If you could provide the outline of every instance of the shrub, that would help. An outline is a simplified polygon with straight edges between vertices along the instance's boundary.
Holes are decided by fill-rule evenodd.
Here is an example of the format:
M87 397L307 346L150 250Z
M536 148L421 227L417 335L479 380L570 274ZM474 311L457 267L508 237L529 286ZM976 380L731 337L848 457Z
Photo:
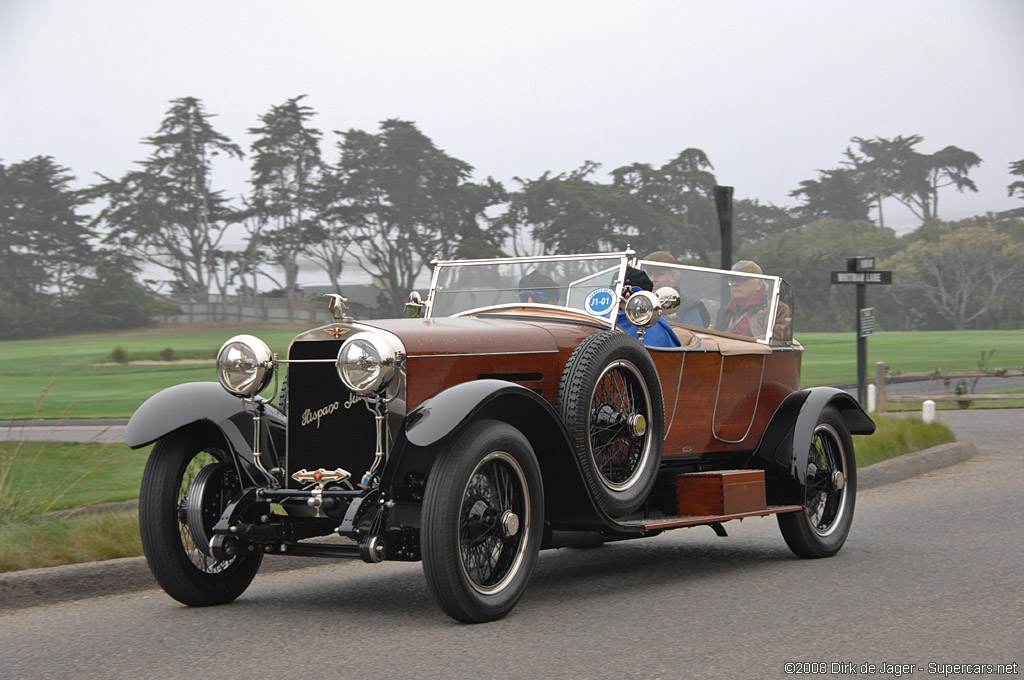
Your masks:
M168 348L163 349L159 354L160 359L166 361L174 361L176 357L175 351L170 347L166 347Z
M130 355L128 351L121 346L117 346L111 353L111 359L115 362L125 364L129 363L130 359Z

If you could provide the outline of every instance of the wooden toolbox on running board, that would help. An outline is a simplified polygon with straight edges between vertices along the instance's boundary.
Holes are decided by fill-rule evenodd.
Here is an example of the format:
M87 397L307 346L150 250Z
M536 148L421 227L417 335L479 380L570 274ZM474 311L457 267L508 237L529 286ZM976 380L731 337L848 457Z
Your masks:
M767 508L764 474L764 470L724 470L726 471L703 472L682 474L677 477L677 501L679 516L729 515L762 510Z

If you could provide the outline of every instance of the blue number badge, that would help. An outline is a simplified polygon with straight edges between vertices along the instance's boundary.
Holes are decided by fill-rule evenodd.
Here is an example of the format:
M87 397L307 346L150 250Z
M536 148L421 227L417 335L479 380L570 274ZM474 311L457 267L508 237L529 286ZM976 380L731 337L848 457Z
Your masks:
M616 305L616 297L614 289L610 288L599 288L590 292L587 297L584 304L584 310L592 316L608 318Z

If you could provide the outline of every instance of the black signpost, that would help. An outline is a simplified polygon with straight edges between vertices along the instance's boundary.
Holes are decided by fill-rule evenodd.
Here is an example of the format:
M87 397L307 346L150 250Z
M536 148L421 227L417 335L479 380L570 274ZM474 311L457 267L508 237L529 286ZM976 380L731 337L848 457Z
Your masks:
M866 368L867 360L866 337L875 331L874 309L866 306L866 285L872 284L881 285L891 285L892 272L888 270L875 270L875 259L872 255L847 258L847 269L843 271L831 271L831 284L856 284L856 307L858 399L863 406L866 401Z
M733 211L732 200L734 187L715 185L714 190L714 197L719 221L721 241L721 269L729 269L732 265L732 221Z

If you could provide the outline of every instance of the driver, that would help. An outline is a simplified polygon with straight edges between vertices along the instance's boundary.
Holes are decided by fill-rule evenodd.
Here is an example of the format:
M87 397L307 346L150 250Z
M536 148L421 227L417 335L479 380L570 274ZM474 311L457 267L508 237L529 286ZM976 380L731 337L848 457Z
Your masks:
M559 289L557 283L550 277L538 271L534 270L522 277L519 283L519 293L520 301L524 303L535 303L555 305L559 304Z
M653 291L653 284L650 278L644 271L627 266L620 307L616 322L618 327L635 337L639 339L639 330L627 318L624 310L626 301L635 292L640 290ZM657 323L646 330L643 340L644 346L661 347L680 347L682 344L669 324L664 318L659 318Z

